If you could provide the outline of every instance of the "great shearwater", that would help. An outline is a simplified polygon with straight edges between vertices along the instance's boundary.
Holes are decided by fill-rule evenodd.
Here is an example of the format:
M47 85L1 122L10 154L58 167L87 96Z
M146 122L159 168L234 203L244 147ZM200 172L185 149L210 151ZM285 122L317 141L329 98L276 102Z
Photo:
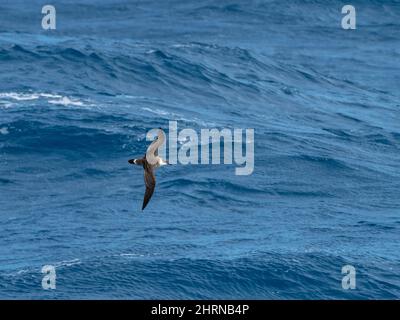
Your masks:
M160 146L164 143L165 139L165 134L160 127L158 134L156 138L149 146L146 153L143 158L137 159L131 159L128 161L130 164L139 165L143 167L144 171L144 180L146 188L142 208L144 210L151 198L153 194L155 188L156 182L154 171L158 167L169 164L168 161L163 160L158 154L158 150Z

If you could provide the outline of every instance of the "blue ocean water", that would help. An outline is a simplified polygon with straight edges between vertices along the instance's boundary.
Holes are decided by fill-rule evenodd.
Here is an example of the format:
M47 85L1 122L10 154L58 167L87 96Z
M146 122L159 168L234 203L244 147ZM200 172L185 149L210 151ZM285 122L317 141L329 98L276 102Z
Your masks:
M57 29L45 31L41 27L43 1L2 0L0 4L0 299L182 299L400 299L400 1L351 1L357 11L357 30L342 30L341 23L343 1L304 0L139 1L115 0L51 0L57 11ZM127 160L144 153L149 142L144 139L148 130L160 127L167 129L169 120L178 120L178 128L255 128L255 169L251 176L236 176L231 165L175 165L157 170L157 189L145 212L140 210L144 192L142 169L128 165ZM349 264L356 268L356 290L343 290L341 268ZM43 265L56 266L57 289L42 290Z

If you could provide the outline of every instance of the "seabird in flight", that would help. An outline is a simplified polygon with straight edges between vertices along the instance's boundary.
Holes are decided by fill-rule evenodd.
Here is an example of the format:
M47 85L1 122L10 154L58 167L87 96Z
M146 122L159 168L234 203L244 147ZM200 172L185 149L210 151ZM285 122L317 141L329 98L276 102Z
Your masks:
M139 165L143 167L144 171L144 180L146 188L142 208L144 210L151 198L153 194L155 187L156 181L154 173L154 170L159 167L165 165L169 165L168 161L163 160L158 154L158 148L164 143L165 139L165 134L160 127L158 134L156 138L149 146L146 153L143 158L139 159L131 159L128 161L130 164Z

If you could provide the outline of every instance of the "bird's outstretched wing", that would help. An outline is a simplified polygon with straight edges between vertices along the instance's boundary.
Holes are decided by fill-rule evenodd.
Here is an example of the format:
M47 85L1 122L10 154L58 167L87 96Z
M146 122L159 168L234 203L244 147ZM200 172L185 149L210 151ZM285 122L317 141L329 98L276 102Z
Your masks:
M153 154L156 156L158 156L158 148L164 143L165 139L165 134L161 128L158 132L157 138L150 144L147 150L147 153L152 154Z
M153 169L150 165L145 165L144 172L144 179L146 187L142 208L142 210L144 210L151 198L153 194L155 187L156 182Z

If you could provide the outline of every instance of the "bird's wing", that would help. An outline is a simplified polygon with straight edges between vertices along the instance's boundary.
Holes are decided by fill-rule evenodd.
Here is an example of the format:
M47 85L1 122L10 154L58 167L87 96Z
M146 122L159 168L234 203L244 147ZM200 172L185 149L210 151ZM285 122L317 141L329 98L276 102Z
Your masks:
M165 139L165 135L162 129L161 128L158 132L157 138L150 144L147 150L147 153L150 153L156 155L154 156L158 156L158 148L164 143Z
M154 172L151 167L152 166L146 165L144 169L144 179L146 187L142 208L143 211L145 207L146 207L152 196L154 191L156 182L154 174Z

